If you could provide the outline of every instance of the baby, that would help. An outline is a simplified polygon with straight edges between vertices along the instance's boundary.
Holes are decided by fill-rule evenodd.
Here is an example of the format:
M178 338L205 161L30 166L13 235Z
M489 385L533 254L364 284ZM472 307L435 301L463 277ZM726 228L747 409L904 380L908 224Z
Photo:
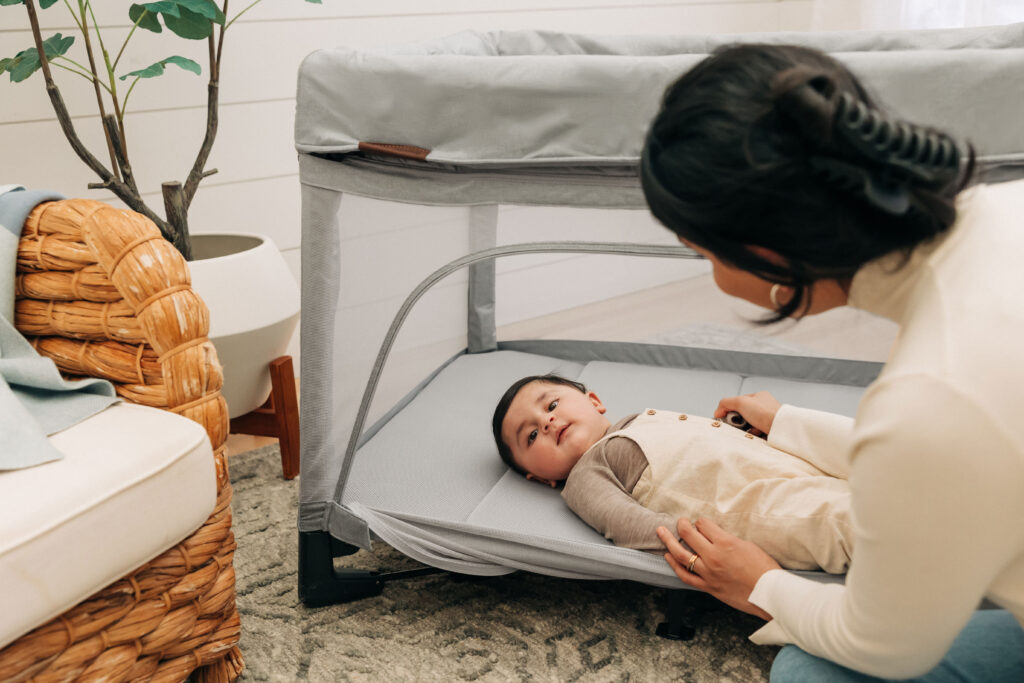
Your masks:
M852 545L848 481L829 476L795 454L778 449L771 442L712 419L653 409L625 418L612 425L598 396L577 382L553 375L525 377L512 385L497 404L491 425L502 461L527 478L553 487L564 482L562 497L578 516L617 545L662 553L665 549L654 532L660 525L674 531L678 517L709 518L732 533L757 544L788 569L823 569L834 574L847 571Z

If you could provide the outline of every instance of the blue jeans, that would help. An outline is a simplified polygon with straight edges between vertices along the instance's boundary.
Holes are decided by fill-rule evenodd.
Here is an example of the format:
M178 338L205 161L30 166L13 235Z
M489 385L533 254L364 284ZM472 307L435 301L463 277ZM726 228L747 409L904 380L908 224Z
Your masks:
M955 640L946 656L934 669L923 675L909 680L916 683L1021 683L1024 679L1024 630L1012 615L1004 610L981 610L976 612ZM770 676L771 683L876 683L889 680L866 675L809 654L794 645L787 645L779 653L773 663Z

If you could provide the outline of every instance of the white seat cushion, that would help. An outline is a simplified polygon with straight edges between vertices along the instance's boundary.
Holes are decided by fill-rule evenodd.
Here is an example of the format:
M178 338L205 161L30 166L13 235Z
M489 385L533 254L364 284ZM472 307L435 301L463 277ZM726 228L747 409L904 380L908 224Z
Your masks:
M0 616L0 648L139 567L193 533L213 512L216 498L215 469L211 446L204 429L193 421L162 410L119 402L80 423L49 437L65 458L26 469L0 472Z

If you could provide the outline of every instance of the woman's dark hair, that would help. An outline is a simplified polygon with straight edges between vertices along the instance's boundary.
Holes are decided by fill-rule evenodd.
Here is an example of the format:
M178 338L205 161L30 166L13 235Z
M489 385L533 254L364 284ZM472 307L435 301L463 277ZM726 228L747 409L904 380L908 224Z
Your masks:
M722 47L670 85L646 138L641 161L641 181L648 204L656 218L676 234L731 265L794 290L794 295L767 322L778 321L809 306L809 287L818 280L851 278L863 264L894 251L909 255L914 246L947 230L956 217L954 197L967 183L973 169L974 150L941 132L885 117L856 78L838 61L819 51L798 46L749 44ZM786 260L782 265L751 251L748 246L760 246L778 253Z
M503 395L496 406L492 419L492 430L500 457L508 467L525 476L527 472L514 461L510 448L504 441L501 434L504 420L512 402L522 388L534 382L539 382L569 386L585 394L588 392L584 384L553 374L535 375L525 377L512 384Z

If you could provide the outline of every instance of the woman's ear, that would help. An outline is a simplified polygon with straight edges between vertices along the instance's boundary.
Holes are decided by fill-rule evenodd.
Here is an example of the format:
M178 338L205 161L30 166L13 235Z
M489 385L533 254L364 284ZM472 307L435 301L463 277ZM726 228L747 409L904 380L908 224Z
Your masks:
M592 404L594 406L598 413L603 414L606 412L606 408L601 401L598 396L593 392L588 393L588 397Z
M557 483L556 481L543 478L536 476L531 473L527 473L525 479L539 482L539 483L551 486L553 488L557 488Z

